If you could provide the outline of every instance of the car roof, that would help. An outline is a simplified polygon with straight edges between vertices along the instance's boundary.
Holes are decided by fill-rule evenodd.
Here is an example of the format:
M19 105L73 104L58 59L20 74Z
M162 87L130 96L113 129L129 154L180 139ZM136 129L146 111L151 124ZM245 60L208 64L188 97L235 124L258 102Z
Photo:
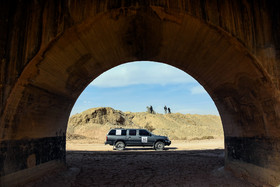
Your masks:
M138 129L134 128L115 128L113 129L109 129L112 130L148 130L146 129L140 129L136 128Z

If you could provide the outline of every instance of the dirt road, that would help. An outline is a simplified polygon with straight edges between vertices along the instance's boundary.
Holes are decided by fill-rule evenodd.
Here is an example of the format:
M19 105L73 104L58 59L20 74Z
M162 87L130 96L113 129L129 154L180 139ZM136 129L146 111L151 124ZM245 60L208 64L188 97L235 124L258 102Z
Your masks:
M179 140L172 141L172 145L165 147L169 150L194 150L213 149L224 149L224 141L221 137L220 139L200 140L189 141ZM112 151L112 146L106 145L99 143L89 143L82 141L71 141L66 143L66 149L69 151L75 150L73 151ZM128 150L132 150L129 148L125 149ZM148 150L154 150L152 149L147 149ZM141 150L145 150L145 149L141 149Z
M200 141L187 144L183 142L174 142L173 146L164 151L155 151L150 148L130 148L123 151L112 151L112 147L101 145L88 145L68 144L67 159L68 170L61 172L53 173L29 184L26 186L70 186L74 187L83 186L200 186L253 186L245 182L235 178L223 170L224 158L223 141L218 144L214 141L202 142Z

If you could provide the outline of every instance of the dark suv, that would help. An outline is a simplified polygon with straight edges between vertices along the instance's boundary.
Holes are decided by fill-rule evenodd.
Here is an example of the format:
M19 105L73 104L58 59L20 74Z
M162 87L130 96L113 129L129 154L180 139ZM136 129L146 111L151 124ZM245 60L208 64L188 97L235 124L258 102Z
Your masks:
M144 129L127 129L117 128L115 129L111 129L107 135L105 144L113 145L115 149L119 150L123 150L126 146L149 146L154 147L155 150L163 150L165 145L170 145L171 141L165 136L161 136L155 135L149 132L148 130Z

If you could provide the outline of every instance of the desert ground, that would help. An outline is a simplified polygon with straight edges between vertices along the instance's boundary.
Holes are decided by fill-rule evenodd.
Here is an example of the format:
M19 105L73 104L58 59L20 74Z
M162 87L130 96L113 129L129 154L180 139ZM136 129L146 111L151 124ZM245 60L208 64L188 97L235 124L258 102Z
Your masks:
M242 180L234 177L233 177L229 171L224 170L224 150L223 139L213 139L209 140L175 141L163 151L156 151L151 148L145 147L131 147L127 148L123 151L113 151L112 146L101 144L87 144L67 141L67 169L63 171L57 171L45 176L41 179L27 184L26 186L46 187L53 186L66 187L93 186L200 186L240 186L254 186Z

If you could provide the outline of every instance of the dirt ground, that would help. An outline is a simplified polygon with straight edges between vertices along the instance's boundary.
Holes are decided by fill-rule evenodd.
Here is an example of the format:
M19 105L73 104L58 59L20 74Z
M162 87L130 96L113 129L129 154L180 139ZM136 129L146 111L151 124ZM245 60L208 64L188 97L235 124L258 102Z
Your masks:
M74 187L83 186L170 186L237 186L254 186L250 184L234 177L227 171L223 170L224 160L223 139L214 140L192 141L191 142L181 141L172 142L171 146L167 146L165 151L154 151L153 149L140 147L136 148L128 148L123 151L113 151L112 146L100 144L80 144L76 142L67 142L67 170L62 172L57 171L25 186L36 186L40 187L49 186L70 186Z
M183 140L173 140L171 145L166 147L167 150L193 150L214 149L224 149L224 139L222 138L217 138L219 139L195 140L191 141ZM112 146L106 145L99 143L85 143L87 142L83 140L77 141L67 141L66 148L69 151L113 151ZM127 152L129 150L146 150L142 148L136 147L136 149L134 149L126 148ZM154 150L149 148L147 150L151 151Z

